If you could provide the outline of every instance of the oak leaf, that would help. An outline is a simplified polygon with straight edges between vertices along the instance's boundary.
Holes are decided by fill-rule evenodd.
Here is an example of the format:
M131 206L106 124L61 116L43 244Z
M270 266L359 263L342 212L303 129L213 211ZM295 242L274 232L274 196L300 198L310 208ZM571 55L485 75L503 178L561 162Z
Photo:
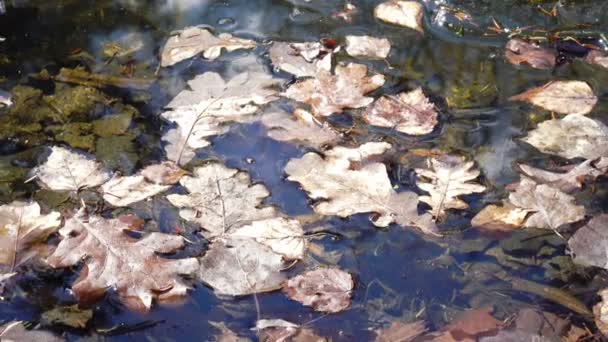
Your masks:
M562 114L579 114L583 115L591 112L598 101L598 99L591 88L586 82L578 81L551 81L545 85L527 90L523 93L511 97L510 100L528 102L549 111L553 111Z
M423 33L422 19L424 14L424 9L423 5L416 1L409 1L389 0L389 1L382 3L375 7L373 16L385 22L410 28Z
M331 71L333 54L334 50L326 47L320 42L289 43L287 42L274 42L269 50L269 56L274 66L297 77L313 77L320 70Z
M282 112L269 113L262 116L261 121L268 131L268 136L273 139L280 141L297 143L307 147L319 148L325 145L335 144L340 138L340 134L330 127L328 124L319 122L312 114L302 109L296 109L292 115Z
M516 65L525 64L537 69L551 69L555 67L556 53L552 50L544 48L532 43L527 42L517 38L513 38L508 41L505 47L505 54L507 61Z
M360 57L372 59L386 59L391 49L391 45L389 40L385 38L378 38L364 35L362 36L349 35L345 37L347 44L345 49L348 54L353 57Z
M336 268L320 268L308 271L302 274L288 280L284 287L284 291L290 299L297 301L307 306L311 306L317 311L332 313L339 312L345 310L350 306L351 302L352 291L354 287L354 282L352 276L348 273Z

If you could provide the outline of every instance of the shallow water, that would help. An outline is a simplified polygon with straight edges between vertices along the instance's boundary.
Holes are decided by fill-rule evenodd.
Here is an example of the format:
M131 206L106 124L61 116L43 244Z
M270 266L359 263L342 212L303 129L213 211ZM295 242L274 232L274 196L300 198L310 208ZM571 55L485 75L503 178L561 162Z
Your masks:
M171 31L191 25L211 25L218 31L262 41L312 41L331 36L342 43L346 34L367 34L389 38L394 48L386 61L355 60L342 53L337 60L362 62L388 78L384 86L373 94L396 93L420 86L442 108L440 125L431 135L411 137L364 125L346 112L328 119L337 127L355 127L342 144L352 146L369 141L388 141L399 151L434 148L475 159L482 172L482 183L490 188L482 195L464 196L471 208L465 211L452 211L440 226L447 236L441 239L424 238L417 230L392 226L386 229L375 228L364 213L345 219L328 218L317 224L330 233L313 242L323 253L312 255L289 271L294 275L317 264L335 264L356 276L352 308L339 314L323 315L290 300L279 291L258 295L261 318L279 318L312 327L318 334L336 341L373 340L372 331L395 319L425 318L433 330L446 324L456 311L493 305L496 318L506 318L522 307L535 306L592 327L589 319L544 298L504 288L509 284L487 275L498 272L563 289L590 307L598 301L596 291L607 283L601 273L574 266L566 257L566 242L546 231L526 230L505 238L487 237L470 227L470 219L486 205L505 197L505 186L519 179L514 165L521 160L540 166L564 161L544 155L516 140L538 122L550 118L548 112L507 101L509 97L551 79L577 79L587 81L601 99L591 116L605 121L608 72L578 61L551 72L514 67L504 60L502 49L506 36L484 37L482 28L491 25L491 16L510 29L527 26L550 30L587 23L585 30L600 30L608 24L607 4L602 1L571 1L562 6L558 19L548 17L536 9L538 3L549 10L554 1L428 1L425 34L379 22L373 18L373 8L379 1L365 0L353 1L360 11L349 24L330 17L344 5L344 1L262 0L206 1L184 0L113 0L95 1L7 1L6 13L0 16L0 36L7 40L0 43L0 89L9 91L19 85L30 85L50 96L66 89L66 85L29 77L46 69L52 74L61 68L83 65L98 73L126 73L136 77L153 78L158 64L157 53ZM149 341L213 340L219 332L208 322L224 322L240 335L254 337L251 330L258 318L253 297L219 298L199 283L183 304L156 307L147 315L136 314L123 307L111 293L92 307L95 315L84 330L55 326L45 328L64 334L68 340ZM129 175L148 163L164 159L160 136L169 127L157 117L169 100L185 87L185 81L207 70L231 76L252 65L272 72L263 44L255 50L229 53L212 62L196 58L159 71L157 84L147 92L105 89L103 95L138 109L126 135L97 138L90 145L92 154L115 170ZM308 150L266 138L262 124L234 125L227 134L213 138L211 147L199 151L193 165L208 159L220 160L228 166L248 171L254 181L262 183L272 192L268 202L291 216L312 214L311 202L295 183L286 181L283 168L290 159L302 156ZM33 183L24 184L28 171L46 156L43 147L58 144L89 144L79 138L71 140L47 127L31 131L3 125L0 132L0 205L19 199L35 199L46 209L66 210L79 207L77 202L41 190ZM6 301L0 302L0 321L23 320L37 324L42 312L57 306L76 303L69 288L77 272L31 271L22 276ZM106 217L130 211L153 222L145 228L170 233L180 224L179 214L161 195L126 210L104 210ZM126 72L123 65L105 62L103 44L125 40L135 36L144 43ZM390 179L398 190L416 190L410 169L421 165L424 159L410 160L396 152L388 163ZM608 209L608 184L601 179L579 196L591 217ZM477 26L447 27L432 19L439 2L470 13ZM100 103L84 119L64 118L62 123L91 121L123 109ZM182 254L199 256L206 245L188 224L183 234L196 243ZM24 112L17 125L24 128L36 117ZM270 106L290 107L285 100ZM545 246L546 255L536 255ZM283 72L276 76L289 79Z

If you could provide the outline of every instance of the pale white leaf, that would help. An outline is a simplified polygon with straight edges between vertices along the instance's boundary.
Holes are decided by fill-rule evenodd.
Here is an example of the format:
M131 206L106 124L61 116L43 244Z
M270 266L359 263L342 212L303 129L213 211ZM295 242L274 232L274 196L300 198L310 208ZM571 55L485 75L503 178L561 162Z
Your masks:
M272 218L263 220L255 221L248 225L243 226L233 231L229 236L239 238L250 238L254 239L258 242L267 246L274 252L281 255L287 259L303 259L308 243L301 225L297 220L282 218Z
M418 1L405 1L391 0L380 4L374 9L374 16L379 19L385 22L413 29L423 33L422 20L424 13L424 7Z
M348 35L350 36L346 36L346 52L353 57L360 57L372 59L386 59L391 49L391 45L389 40L385 38L378 38L364 35L360 36Z

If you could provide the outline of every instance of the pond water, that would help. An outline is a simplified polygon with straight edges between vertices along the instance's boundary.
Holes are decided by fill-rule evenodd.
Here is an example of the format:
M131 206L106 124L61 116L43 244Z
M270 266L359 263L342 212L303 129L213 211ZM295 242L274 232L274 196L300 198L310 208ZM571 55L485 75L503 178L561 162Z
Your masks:
M567 240L550 230L527 228L498 236L471 228L471 220L484 206L508 198L508 185L519 180L518 161L545 168L567 165L573 162L545 154L518 140L540 122L551 119L552 112L508 100L514 95L551 80L573 79L586 81L600 99L590 116L606 123L608 70L577 60L549 71L508 64L503 55L509 32L548 37L555 30L568 30L600 40L608 22L608 3L601 1L446 0L425 1L424 33L381 22L372 15L380 1L352 0L357 10L350 23L331 15L344 9L345 0L206 0L1 1L0 23L0 89L13 93L14 108L0 109L0 205L17 200L36 200L46 212L72 213L82 205L79 197L43 189L35 182L26 182L33 167L45 161L49 146L67 146L90 153L110 170L129 176L145 166L165 159L162 136L171 126L158 116L170 100L187 86L186 81L209 70L230 77L250 68L274 74L287 87L293 80L290 75L275 69L266 55L270 41L306 42L330 37L342 45L347 34L388 37L393 47L386 61L350 58L343 50L336 55L336 63L354 62L368 65L370 72L384 74L387 82L369 96L391 95L421 87L440 110L439 124L430 135L410 136L364 124L355 108L325 119L344 134L339 145L353 147L369 141L386 141L394 147L384 162L394 189L424 193L416 185L415 168L426 167L424 152L433 150L462 156L474 161L481 172L479 182L488 188L485 192L461 197L470 205L467 210L451 210L438 224L443 237L429 237L412 227L375 228L366 212L343 218L328 216L308 225L323 232L310 240L315 251L287 271L290 277L320 265L335 265L353 275L356 283L349 310L325 315L291 300L280 291L234 298L216 296L213 290L199 282L182 302L172 305L154 305L148 314L135 313L124 306L110 289L103 299L84 308L94 311L85 328L72 328L57 323L42 326L70 340L147 341L213 341L220 332L211 322L223 322L240 336L256 339L253 328L257 320L278 318L303 325L334 341L374 340L374 331L396 320L424 319L430 331L439 330L465 309L493 307L493 316L503 321L523 308L532 307L559 315L596 332L593 318L550 298L512 284L528 281L572 295L590 310L599 300L597 292L608 284L604 271L576 266L568 254ZM287 217L313 217L312 201L297 183L286 180L285 165L313 149L270 139L260 122L231 124L228 132L211 138L211 145L197 151L195 159L184 167L189 171L211 159L249 173L253 181L265 185L270 193L264 204L277 206ZM6 286L0 306L0 323L20 320L37 327L45 311L78 303L70 289L82 265L58 271L39 265L26 268ZM172 31L201 24L258 42L258 48L224 53L213 61L195 57L168 68L159 68L159 52ZM92 190L80 195L87 207L108 218L131 212L147 220L144 230L183 235L192 243L177 255L199 257L209 247L194 224L185 222L163 194L118 210L107 205ZM93 73L157 81L146 91L119 87L86 88L55 81L48 77L63 68L83 67ZM584 205L589 218L608 210L608 182L600 177L576 194L577 202ZM101 118L118 114L128 117L125 130L115 133L115 127L93 128ZM135 43L141 46L126 59L115 58L111 48L127 50ZM293 102L283 99L267 106L273 109L293 108ZM562 232L567 239L583 222ZM558 10L556 17L544 13L538 8ZM497 25L509 31L489 35ZM186 193L182 187L175 186L169 193ZM60 238L52 235L48 244L56 245ZM466 20L460 20L454 13L467 14Z

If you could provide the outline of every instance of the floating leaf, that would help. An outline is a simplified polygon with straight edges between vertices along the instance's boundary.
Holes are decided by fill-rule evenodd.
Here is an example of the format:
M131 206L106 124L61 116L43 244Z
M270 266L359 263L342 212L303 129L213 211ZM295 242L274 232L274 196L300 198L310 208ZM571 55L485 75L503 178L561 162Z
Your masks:
M258 242L269 247L276 253L281 255L287 259L299 259L303 258L307 247L307 241L300 223L296 220L281 218L270 219L255 221L248 225L243 226L230 233L230 237L243 238L250 238L254 239Z
M323 116L328 116L335 113L339 113L346 108L360 108L366 106L371 103L374 99L364 95L378 88L384 84L385 80L384 76L378 74L371 76L367 76L368 68L364 65L351 63L345 66L339 64L335 70L335 76L328 71L322 70L318 71L315 78L303 80L291 86L282 95L295 100L306 103L311 106L313 114Z
M423 33L422 20L424 13L424 7L418 1L403 1L391 0L380 4L374 9L374 17L386 22L397 25L410 28Z
M549 111L553 111L562 114L587 114L592 111L598 99L591 88L586 82L578 81L552 81L544 85L528 90L523 93L511 97L510 100L528 102Z
M169 38L162 50L161 57L161 67L167 67L176 64L181 61L188 59L197 55L203 52L203 57L209 60L213 60L219 57L224 49L229 52L239 49L252 49L256 47L255 41L251 40L238 38L226 33L222 33L216 36L208 29L196 27L187 27L177 34Z
M517 38L513 38L508 41L505 48L506 50L505 54L507 61L516 65L525 64L537 69L551 69L555 67L556 53L552 50L544 48L532 43L527 42Z
M348 273L336 268L319 268L304 273L288 280L284 288L284 291L290 299L297 301L307 306L311 306L317 311L333 313L339 312L347 309L351 303L351 297L354 286L354 282L352 276Z
M520 164L519 167L526 176L541 184L546 184L559 190L568 193L570 193L581 188L584 181L590 179L594 179L604 174L604 171L594 167L591 160L587 160L571 168L568 172L562 173L556 173L532 167L524 164Z
M184 296L190 287L179 276L193 274L199 267L197 260L193 258L183 259L168 259L160 256L156 253L171 253L183 247L185 242L182 237L159 233L151 233L140 239L132 239L125 231L133 229L133 225L141 220L131 217L122 217L114 219L106 219L96 216L89 216L82 210L66 221L65 225L59 232L63 238L54 253L47 258L47 262L54 268L63 268L73 266L84 260L84 268L72 287L74 294L81 302L92 302L102 297L108 288L113 288L123 303L131 309L144 312L150 309L153 300L167 301Z
M427 203L431 206L433 213L433 217L439 220L443 218L446 214L446 209L466 209L469 207L467 203L458 198L458 196L469 194L482 192L486 190L486 186L470 182L479 177L480 173L477 169L474 169L474 161L465 162L464 158L456 156L442 156L444 157L430 159L429 162L431 169L417 169L415 170L419 178L417 185L421 189L429 193L429 195L420 197L420 201Z
M360 57L372 59L386 59L391 49L391 45L389 40L385 38L379 38L363 35L365 36L358 36L350 35L346 37L346 52L353 57Z
M162 163L150 165L145 167L140 173L147 181L152 183L164 185L172 185L178 183L181 178L187 173L175 164L171 162L162 162Z
M581 265L588 266L594 266L608 269L608 214L603 214L593 218L584 226L578 230L568 241L568 245L574 256L574 262Z
M50 332L38 330L27 330L22 321L14 321L6 324L0 327L0 340L4 342L22 342L26 341L47 342L60 342L65 340L54 335Z
M282 42L274 42L269 50L269 56L274 66L284 71L292 74L298 77L314 77L319 70L331 71L332 63L333 50L326 47L321 42L292 43Z
M424 94L420 87L415 90L395 96L385 96L380 98L370 107L363 114L363 119L370 124L383 127L390 127L402 133L413 135L422 135L431 133L434 129L438 122L438 114L434 106Z
M261 121L268 130L268 136L279 141L292 142L315 148L320 148L321 146L335 143L340 139L340 135L328 125L318 121L307 111L300 109L296 109L292 115L282 112L277 112L263 115Z
M376 342L410 342L415 340L419 336L423 334L427 331L426 324L424 321L417 321L409 323L405 323L400 321L394 321L388 328L376 331Z
M264 319L256 322L256 329L258 332L259 340L266 342L278 341L303 342L327 342L328 339L318 336L311 330L281 319Z
M509 203L505 203L503 206L491 205L487 206L472 219L471 224L474 227L481 228L485 230L502 231L506 231L506 232L518 229L522 227L527 217L531 211L526 209L519 208Z

